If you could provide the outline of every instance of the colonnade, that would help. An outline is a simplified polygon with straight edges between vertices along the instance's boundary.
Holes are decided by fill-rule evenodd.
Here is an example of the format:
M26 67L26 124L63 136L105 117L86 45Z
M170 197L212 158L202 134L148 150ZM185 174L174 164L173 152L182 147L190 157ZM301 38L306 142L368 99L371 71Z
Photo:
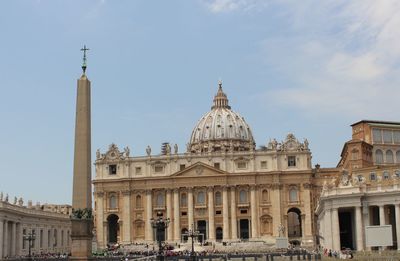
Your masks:
M371 225L387 225L388 223L386 219L385 211L385 207L394 205L381 205L375 206L379 208L379 224L375 223L376 224L370 224L371 217L370 208L371 206L367 207L357 206L353 208L355 227L354 231L355 241L354 241L356 250L361 251L367 249L365 237L365 227ZM336 207L337 208L326 209L325 212L324 217L319 224L323 235L325 239L324 243L324 247L329 249L336 250L341 250L340 230L339 219L339 214L340 208ZM395 226L391 228L397 230L395 231L397 242L397 247L400 251L400 246L399 242L400 236L400 204L396 203L398 204L394 204L395 213ZM346 211L352 210L350 208L346 207Z
M218 190L222 191L222 218L223 240L238 240L237 218L236 189L234 186L229 187L225 186ZM166 218L168 218L172 221L169 226L167 232L167 241L181 241L181 222L180 189L166 189ZM207 197L207 205L205 201L208 210L207 212L208 224L207 239L211 241L216 241L216 231L214 195L215 191L214 187L209 187L206 189ZM255 186L250 186L250 202L245 202L251 207L251 238L259 238L258 225L258 216L256 194L256 190ZM196 205L194 202L194 188L190 187L186 189L187 197L187 221L187 225L186 229L192 229L196 222L194 212ZM149 189L146 194L146 216L148 217L146 221L145 240L152 241L154 236L150 221L153 214L152 198L153 194ZM125 227L125 234L128 229ZM229 199L229 192L230 194L230 202Z
M43 253L54 252L69 252L70 240L70 233L68 228L62 229L58 229L49 227L37 226L32 227L17 221L1 218L0 219L0 259L7 257L14 257L28 254L28 241L24 239L24 233L27 234L34 232L35 236L35 240L33 242L31 251L34 253L45 252Z

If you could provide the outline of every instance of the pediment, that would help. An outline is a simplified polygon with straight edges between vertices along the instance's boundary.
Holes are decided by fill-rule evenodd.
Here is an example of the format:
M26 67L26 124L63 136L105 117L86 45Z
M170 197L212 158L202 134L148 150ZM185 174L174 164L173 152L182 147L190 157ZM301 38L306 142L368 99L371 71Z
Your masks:
M186 168L171 175L171 176L176 177L193 177L212 176L221 176L229 174L227 172L213 167L204 163L198 162Z

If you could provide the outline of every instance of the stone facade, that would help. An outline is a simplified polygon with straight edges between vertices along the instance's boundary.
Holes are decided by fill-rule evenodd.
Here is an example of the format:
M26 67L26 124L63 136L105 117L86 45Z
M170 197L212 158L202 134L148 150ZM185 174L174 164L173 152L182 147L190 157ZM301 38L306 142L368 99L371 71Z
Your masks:
M338 251L344 247L360 250L368 250L365 239L365 226L374 225L392 225L393 239L394 245L388 248L400 249L399 239L400 235L400 122L362 121L352 125L353 131L352 139L344 145L338 168L341 174L330 181L325 181L318 206L316 210L318 231L321 241L321 246Z
M111 144L106 152L102 153L98 150L96 154L96 175L94 180L95 218L96 237L99 247L105 247L107 243L152 242L154 237L150 219L162 216L171 220L165 236L168 242L180 242L185 240L182 235L192 228L198 229L206 241L231 241L248 240L274 242L279 233L278 229L281 224L286 228L285 233L289 238L305 245L313 245L315 241L314 210L325 176L337 175L336 170L311 169L311 154L307 139L301 142L292 134L288 134L281 143L274 139L257 150L250 129L243 117L231 110L220 83L211 111L205 114L194 128L185 152L179 153L177 145L164 144L161 155L153 155L149 146L146 151L146 156L131 156L128 146L122 152L115 144Z
M8 196L3 197L1 192L0 209L0 259L8 257L24 256L28 255L28 241L24 240L24 235L34 232L36 238L33 245L32 254L49 253L70 253L70 239L71 225L69 216L71 212L71 206L67 205L51 205L47 204L41 205L39 203L33 206L30 200L27 206L24 206L22 199L18 200L15 198L13 203L9 202Z

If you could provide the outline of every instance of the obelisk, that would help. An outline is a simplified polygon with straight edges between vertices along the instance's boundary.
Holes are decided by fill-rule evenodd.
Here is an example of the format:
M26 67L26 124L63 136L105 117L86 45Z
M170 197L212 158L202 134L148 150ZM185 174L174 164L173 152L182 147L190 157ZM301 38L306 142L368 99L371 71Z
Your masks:
M74 161L73 176L73 197L72 201L73 213L71 217L72 229L71 237L72 241L71 248L71 259L78 260L89 260L92 254L92 236L93 224L92 208L91 169L91 123L90 82L86 75L86 51L88 50L85 45L81 50L84 52L82 69L83 73L77 83L76 115L75 134Z

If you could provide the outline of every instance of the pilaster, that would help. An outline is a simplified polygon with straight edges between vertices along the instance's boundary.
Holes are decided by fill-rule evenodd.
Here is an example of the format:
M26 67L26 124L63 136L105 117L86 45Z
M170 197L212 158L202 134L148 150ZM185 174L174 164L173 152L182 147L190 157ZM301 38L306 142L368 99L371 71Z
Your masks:
M258 218L257 211L256 192L256 188L254 185L250 187L250 199L251 217L251 232L252 232L251 236L254 240L255 239L259 237L258 232Z
M223 210L223 240L228 240L229 238L229 214L228 195L228 189L225 185L223 188Z
M215 241L215 221L214 217L215 213L214 208L214 194L213 187L209 187L208 190L208 212L209 222L208 226L209 232L209 240L214 241Z
M129 190L127 190L122 192L123 199L123 203L122 218L124 222L123 229L123 241L126 245L127 244L131 243L131 194Z
M237 238L237 217L236 213L237 209L236 202L236 193L235 188L233 185L230 189L231 195L231 234L231 238L232 240L236 240Z

